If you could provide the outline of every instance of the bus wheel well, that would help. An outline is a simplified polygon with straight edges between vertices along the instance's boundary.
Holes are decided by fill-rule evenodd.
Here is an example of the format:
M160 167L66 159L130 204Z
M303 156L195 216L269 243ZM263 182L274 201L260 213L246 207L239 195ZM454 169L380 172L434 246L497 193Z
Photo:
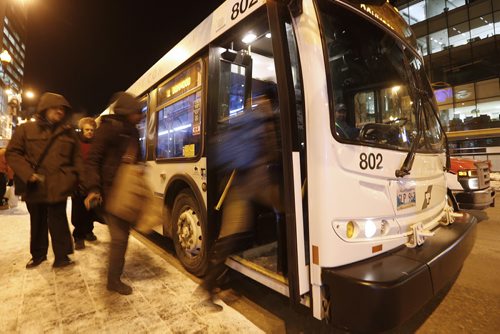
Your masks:
M184 189L191 189L189 185L189 184L182 180L176 180L169 186L166 192L165 197L165 204L169 211L169 212L173 212L172 211L176 196Z

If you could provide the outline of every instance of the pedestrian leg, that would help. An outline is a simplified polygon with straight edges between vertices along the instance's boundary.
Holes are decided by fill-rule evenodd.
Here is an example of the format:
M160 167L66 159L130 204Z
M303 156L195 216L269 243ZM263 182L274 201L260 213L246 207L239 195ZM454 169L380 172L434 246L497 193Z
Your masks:
M48 246L48 229L47 212L47 208L46 204L26 202L28 211L30 214L30 252L33 259L43 258L47 256Z
M48 222L49 232L51 236L52 246L55 256L54 267L61 267L73 264L74 262L69 259L68 255L73 253L73 245L66 213L66 201L48 205Z
M84 197L75 194L72 198L71 222L74 227L72 234L75 242L75 249L79 250L85 248L85 242L84 242L87 232L88 228L86 226L87 221L85 219L88 214L88 212L84 204Z
M111 240L109 257L108 276L108 281L107 286L108 290L115 291L121 294L127 295L132 293L132 288L121 281L121 274L122 276L125 260L125 255L128 244L128 240L130 231L130 224L114 216L107 214L106 218L107 225L108 223Z

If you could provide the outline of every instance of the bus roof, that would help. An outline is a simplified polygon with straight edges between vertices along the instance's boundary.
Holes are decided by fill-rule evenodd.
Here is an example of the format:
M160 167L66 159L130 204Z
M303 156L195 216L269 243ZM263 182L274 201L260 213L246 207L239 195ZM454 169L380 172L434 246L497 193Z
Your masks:
M161 80L168 74L223 33L260 7L265 4L266 0L231 0L227 0L213 12L185 37L159 60L134 83L126 91L135 96L139 96ZM233 8L236 4L244 3L242 2L247 1L248 7L243 13L240 10L234 18L235 14Z

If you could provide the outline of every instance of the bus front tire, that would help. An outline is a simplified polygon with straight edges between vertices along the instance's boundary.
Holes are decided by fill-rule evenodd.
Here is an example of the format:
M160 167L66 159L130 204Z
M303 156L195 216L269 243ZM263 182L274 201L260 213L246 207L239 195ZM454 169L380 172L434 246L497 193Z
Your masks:
M208 253L206 235L207 237L207 223L193 194L190 190L184 188L176 197L173 207L172 215L173 227L173 239L176 253L180 261L187 271L197 276L203 276L207 270L208 264Z

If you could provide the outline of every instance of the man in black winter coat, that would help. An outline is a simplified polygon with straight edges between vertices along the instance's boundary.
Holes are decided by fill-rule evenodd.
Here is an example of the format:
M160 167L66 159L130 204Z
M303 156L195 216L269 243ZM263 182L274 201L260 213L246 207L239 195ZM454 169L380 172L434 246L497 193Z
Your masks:
M130 145L135 148L135 153L128 162L136 162L139 157L140 148L139 143L139 135L136 125L142 120L141 105L134 97L127 93L118 93L116 101L109 107L115 113L103 117L97 130L86 161L86 177L83 182L88 192L85 204L88 209L92 207L92 202L97 199L102 198L104 207L112 185L125 152ZM128 243L131 223L108 213L104 213L105 220L109 228L111 239L108 273L107 289L122 294L127 295L132 293L132 288L121 281L121 275L123 271L125 254Z
M67 122L70 115L70 105L62 95L51 93L44 93L41 98L37 110L36 121L24 123L16 129L7 148L6 155L7 162L22 181L27 184L23 199L26 203L30 215L31 229L30 250L32 257L25 268L34 268L47 259L48 241L48 234L50 231L53 251L55 256L54 267L64 267L74 263L67 255L73 253L73 246L66 213L66 206L67 198L75 191L82 168L82 165L78 141L73 129ZM41 163L40 158L48 144L50 145ZM34 167L37 163L41 164L35 169Z

